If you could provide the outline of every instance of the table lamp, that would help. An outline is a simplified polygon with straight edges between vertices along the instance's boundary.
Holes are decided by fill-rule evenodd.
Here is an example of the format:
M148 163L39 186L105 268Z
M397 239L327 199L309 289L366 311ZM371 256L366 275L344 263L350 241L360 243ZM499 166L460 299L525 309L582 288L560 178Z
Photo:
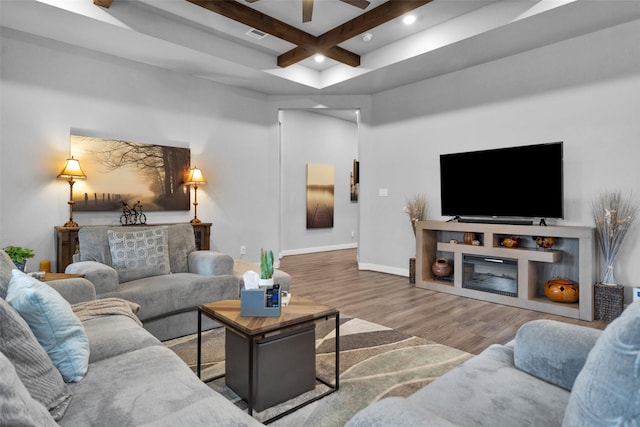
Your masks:
M78 224L73 219L73 206L75 203L73 200L73 186L76 179L85 179L87 178L81 168L79 161L72 156L66 160L65 167L57 177L59 179L61 178L69 180L70 191L70 195L68 203L69 205L69 220L64 225L64 227L78 227Z
M198 186L206 184L206 181L200 169L196 167L189 169L184 185L188 185L193 186L194 190L194 203L193 201L194 209L194 218L189 222L194 223L199 223L202 221L197 218L197 204L198 206L197 197L197 192Z

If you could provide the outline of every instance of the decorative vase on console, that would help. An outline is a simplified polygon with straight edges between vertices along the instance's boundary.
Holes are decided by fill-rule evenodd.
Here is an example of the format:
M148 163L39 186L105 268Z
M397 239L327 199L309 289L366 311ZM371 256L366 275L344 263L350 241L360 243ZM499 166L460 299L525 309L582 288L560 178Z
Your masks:
M476 236L474 232L464 232L463 236L463 240L465 244L470 245L472 244L475 239L476 241Z
M437 277L445 277L450 276L453 270L453 266L448 259L441 257L437 258L432 266L432 270L433 274Z

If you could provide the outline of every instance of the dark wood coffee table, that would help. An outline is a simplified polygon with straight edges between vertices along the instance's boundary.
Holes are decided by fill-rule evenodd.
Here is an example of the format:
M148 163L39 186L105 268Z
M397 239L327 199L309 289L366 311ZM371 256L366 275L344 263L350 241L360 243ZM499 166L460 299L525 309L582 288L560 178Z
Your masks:
M225 300L201 305L198 309L197 376L201 377L201 357L202 319L203 315L220 323L227 329L227 337L232 333L238 336L248 344L236 346L239 351L246 354L239 354L239 359L248 363L246 370L248 383L246 398L249 415L253 415L256 385L256 377L262 373L253 370L260 370L261 365L260 360L261 352L257 350L259 344L268 341L277 340L282 337L282 347L278 351L286 351L288 343L287 338L296 335L298 331L304 331L314 327L317 320L335 318L335 369L334 384L317 377L314 379L329 387L329 390L306 401L265 421L264 424L277 420L301 408L334 392L339 389L339 311L328 306L319 304L305 298L294 296L287 307L282 307L280 317L241 317L240 312L240 299ZM292 345L302 345L306 347L301 353L313 352L312 360L315 365L315 339L302 343L291 340ZM299 363L309 363L307 358ZM270 387L278 387L279 384L274 384ZM315 366L309 368L316 372ZM298 349L292 352L299 353Z

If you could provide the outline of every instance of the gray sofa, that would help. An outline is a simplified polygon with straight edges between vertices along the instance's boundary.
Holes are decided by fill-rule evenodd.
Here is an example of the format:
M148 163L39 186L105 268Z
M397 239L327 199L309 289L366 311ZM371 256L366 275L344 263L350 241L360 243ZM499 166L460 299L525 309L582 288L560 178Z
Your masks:
M621 316L606 327L604 331L550 320L538 320L526 323L518 330L515 340L506 345L492 345L480 354L452 370L407 398L394 397L383 399L361 410L347 423L347 427L400 426L563 426L568 427L609 426L640 426L640 302L635 302L626 309Z
M218 252L196 250L193 228L189 223L163 226L120 227L116 226L94 226L82 227L78 233L80 252L64 272L83 274L94 285L97 298L118 297L137 303L141 306L138 316L144 322L144 327L161 341L197 332L197 307L203 303L239 297L239 279L233 275L234 261L230 256ZM206 319L203 325L205 329L213 327L214 323Z
M86 355L86 372L82 378L74 382L65 382L41 344L39 336L34 335L32 324L23 319L24 313L13 307L12 294L8 295L9 283L15 290L11 260L0 250L0 426L143 426L210 425L248 426L261 425L225 398L201 382L182 360L137 323L135 317L122 314L99 316L81 323L83 334L88 342ZM62 300L53 289L72 302L91 297L95 288L87 279L69 279L35 284Z

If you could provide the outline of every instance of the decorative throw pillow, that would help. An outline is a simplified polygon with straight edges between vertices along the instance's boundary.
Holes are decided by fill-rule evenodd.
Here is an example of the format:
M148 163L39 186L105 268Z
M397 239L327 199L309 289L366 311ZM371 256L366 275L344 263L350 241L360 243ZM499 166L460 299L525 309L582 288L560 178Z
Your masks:
M168 274L170 273L170 267L168 251L167 227L152 227L147 229L127 231L108 230L108 238L113 266L118 273L120 283L147 277Z
M23 318L56 367L60 372L65 382L76 382L81 380L87 372L89 356L89 343L83 325L73 312L70 305L59 293L49 286L17 270L13 270L7 296L7 301Z
M46 407L57 421L62 417L71 399L71 394L61 375L52 363L50 358L34 336L28 325L16 311L4 300L0 298L0 353L4 354L13 365L18 376L28 391L31 397Z
M640 426L640 302L634 302L620 316L607 326L588 355L585 365L575 380L565 412L563 423L564 427L593 426Z
M44 407L30 396L29 392L19 378L12 363L0 352L0 426L7 426L38 427L55 427L58 425Z
M0 298L6 298L7 291L11 277L11 271L16 268L15 265L9 256L4 251L0 250Z

